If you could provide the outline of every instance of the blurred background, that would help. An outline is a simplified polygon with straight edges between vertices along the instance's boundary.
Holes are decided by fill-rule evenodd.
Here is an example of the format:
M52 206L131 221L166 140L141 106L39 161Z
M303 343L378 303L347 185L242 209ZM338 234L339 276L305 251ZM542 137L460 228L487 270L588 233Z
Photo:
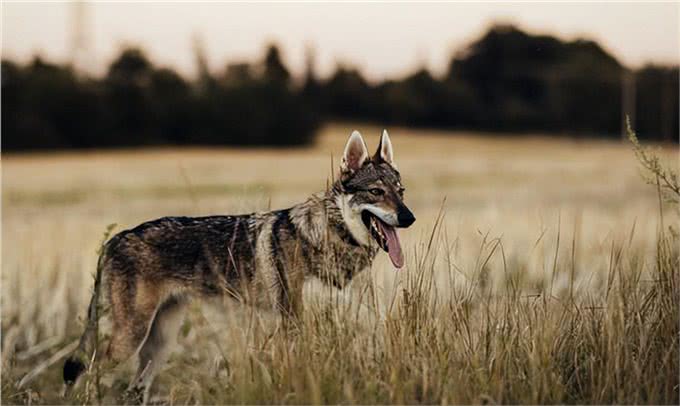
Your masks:
M528 298L581 296L596 303L607 296L616 260L647 271L655 269L658 232L667 224L678 224L678 211L660 203L656 188L646 184L624 129L627 115L643 143L658 147L658 155L677 169L678 125L679 3L498 3L266 4L135 2L2 2L2 357L3 403L38 402L29 392L11 387L47 355L76 338L90 294L97 252L108 224L117 223L114 233L161 216L232 214L286 208L327 187L351 130L360 130L372 152L384 127L389 130L406 190L405 201L419 220L400 234L407 266L397 273L383 254L341 294L370 314L385 315L426 260L431 262L439 298L461 298L460 292L505 292L509 282ZM231 360L253 351L242 330L228 325L247 326L247 311L216 311L229 322L214 325ZM253 402L218 391L193 403L286 403L258 382L245 377ZM62 403L60 369L54 366L29 385L46 404ZM201 349L199 361L190 362L208 372L215 352L201 344L210 335L190 333L184 340L187 358ZM608 403L604 398L557 398L552 403ZM618 403L638 403L659 397L621 398ZM372 403L360 396L330 403ZM478 398L453 397L447 402L480 403ZM538 388L553 373L539 368ZM361 301L367 285L374 292L369 305ZM189 400L197 391L182 388L183 378L175 380ZM309 295L328 292L310 281ZM640 283L651 284L656 276L644 272ZM486 382L478 372L461 374ZM524 394L543 392L518 386ZM600 325L599 313L593 313L593 325ZM617 370L594 364L597 371ZM214 382L213 376L195 382ZM580 336L570 331L558 336Z
M620 138L625 115L629 116L641 139L671 142L678 141L678 105L679 22L678 3L557 3L343 4L98 3L88 2L26 3L3 3L2 90L2 151L45 149L98 148L152 145L253 145L282 146L310 144L326 122L341 120L370 122L389 127L393 125L502 133L504 137L529 132L552 136Z

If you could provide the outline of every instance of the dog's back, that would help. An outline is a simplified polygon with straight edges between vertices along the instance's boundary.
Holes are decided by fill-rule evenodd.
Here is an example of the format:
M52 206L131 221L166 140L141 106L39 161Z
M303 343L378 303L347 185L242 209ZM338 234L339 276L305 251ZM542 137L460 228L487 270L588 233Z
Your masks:
M130 230L123 231L110 240L105 249L107 268L113 283L119 278L138 277L160 286L164 284L177 285L177 289L189 289L204 295L221 294L224 289L234 292L238 291L242 282L248 282L254 275L257 237L264 223L263 219L251 214L239 216L179 217L167 217L144 223Z

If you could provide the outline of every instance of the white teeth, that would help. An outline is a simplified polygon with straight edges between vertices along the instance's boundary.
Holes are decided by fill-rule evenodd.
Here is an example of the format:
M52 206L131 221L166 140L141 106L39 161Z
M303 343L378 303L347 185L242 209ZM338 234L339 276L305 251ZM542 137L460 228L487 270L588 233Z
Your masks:
M386 242L386 237L383 233L380 227L378 226L376 218L372 217L371 217L370 221L372 230L381 239L380 243L384 246Z

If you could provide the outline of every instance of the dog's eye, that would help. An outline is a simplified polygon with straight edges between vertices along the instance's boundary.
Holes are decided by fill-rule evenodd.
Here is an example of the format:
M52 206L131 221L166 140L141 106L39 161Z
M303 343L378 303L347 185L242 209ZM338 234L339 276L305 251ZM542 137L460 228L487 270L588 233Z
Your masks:
M382 189L378 188L373 188L369 190L371 194L376 195L374 196L379 196L384 194L384 191Z

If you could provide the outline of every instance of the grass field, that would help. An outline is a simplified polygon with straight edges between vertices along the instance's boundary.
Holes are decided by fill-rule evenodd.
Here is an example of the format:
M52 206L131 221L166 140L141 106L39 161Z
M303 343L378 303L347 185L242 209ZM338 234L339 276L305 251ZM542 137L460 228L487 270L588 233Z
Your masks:
M445 133L394 128L391 132L395 154L407 190L406 201L418 218L413 227L400 233L407 257L407 267L396 272L382 253L371 271L356 279L346 291L337 292L311 280L306 289L304 323L295 334L282 331L277 316L230 303L206 306L194 302L180 334L176 351L156 383L154 400L170 404L449 403L679 403L679 315L680 295L677 241L667 227L678 223L677 208L660 204L655 188L642 182L634 155L627 143ZM188 149L18 155L2 156L2 404L113 403L131 373L130 365L92 371L71 397L61 398L61 350L79 337L95 270L96 252L108 224L117 223L117 231L160 216L235 213L284 208L325 187L352 126L335 124L324 128L314 148L282 150ZM379 128L360 125L371 150L377 145ZM672 158L678 151L668 149L661 153Z

